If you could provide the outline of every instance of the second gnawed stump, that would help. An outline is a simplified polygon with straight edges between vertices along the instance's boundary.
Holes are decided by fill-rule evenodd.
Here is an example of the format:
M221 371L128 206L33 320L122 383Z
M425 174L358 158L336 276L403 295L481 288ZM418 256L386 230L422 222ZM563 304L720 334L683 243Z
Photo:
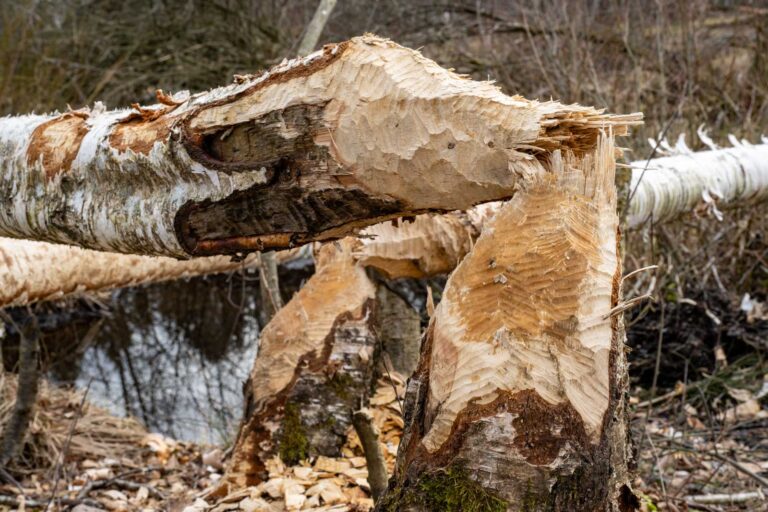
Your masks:
M317 271L300 291L279 311L261 333L260 351L245 387L246 403L244 415L227 472L214 494L219 495L264 481L268 473L268 462L278 455L288 465L319 456L339 457L352 422L353 412L365 405L380 368L381 354L389 351L395 356L387 360L399 372L408 361L409 348L401 345L419 345L419 315L400 298L370 278L353 253L359 242L351 237L322 247L316 257ZM412 358L409 370L415 366L416 358Z
M595 150L585 152L555 151L544 162L550 173L531 177L486 227L472 250L450 277L423 344L419 368L409 383L405 414L406 427L389 493L378 505L378 510L633 510L636 503L628 484L624 391L626 387L623 326L620 317L610 315L619 300L621 271L614 177L614 150L612 136L601 135Z

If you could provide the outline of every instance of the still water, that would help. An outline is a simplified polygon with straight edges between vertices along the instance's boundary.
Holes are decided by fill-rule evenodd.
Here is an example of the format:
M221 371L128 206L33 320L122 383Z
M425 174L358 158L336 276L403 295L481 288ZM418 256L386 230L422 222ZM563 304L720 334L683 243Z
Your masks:
M33 309L43 334L41 343L43 366L49 378L60 384L88 388L88 400L121 415L131 415L139 419L151 430L180 439L209 443L224 443L231 441L241 414L242 388L257 352L260 327L263 323L257 270L119 290L96 301L41 305ZM289 298L312 272L312 266L304 260L281 270L281 286L285 300ZM12 326L7 326L8 334L3 342L3 358L7 369L14 367L18 341ZM26 309L18 309L11 312L18 323L28 316Z

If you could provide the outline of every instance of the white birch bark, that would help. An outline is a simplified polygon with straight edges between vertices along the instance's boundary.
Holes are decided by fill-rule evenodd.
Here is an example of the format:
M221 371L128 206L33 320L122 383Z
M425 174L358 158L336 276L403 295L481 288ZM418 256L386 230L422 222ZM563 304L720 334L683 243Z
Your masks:
M632 193L628 213L628 223L630 227L637 227L652 219L656 222L667 221L683 213L698 210L708 210L721 219L719 207L747 206L768 199L768 139L764 143L755 145L742 142L733 147L700 152L682 151L674 155L630 163L633 168L630 189Z
M562 147L578 151L593 145L598 128L612 128L618 135L641 120L641 115L610 116L592 108L506 96L493 84L470 80L452 73L413 51L379 38L366 36L324 48L304 58L287 61L260 76L240 77L239 83L191 96L158 94L160 105L111 111L101 108L49 115L30 115L0 119L0 235L70 244L98 250L179 257L200 256L286 247L314 240L339 238L374 222L420 212L465 209L482 202L511 197L520 177L546 172L537 156Z

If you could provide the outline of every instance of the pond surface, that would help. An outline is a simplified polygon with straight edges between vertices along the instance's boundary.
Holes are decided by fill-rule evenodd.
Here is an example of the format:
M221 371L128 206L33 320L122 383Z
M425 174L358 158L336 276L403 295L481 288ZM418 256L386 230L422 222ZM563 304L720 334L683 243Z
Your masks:
M36 306L33 310L42 332L43 365L50 379L60 384L89 388L88 400L117 414L136 416L151 430L181 439L207 443L232 442L241 415L242 388L257 352L259 332L264 319L261 312L258 271L249 270L228 275L211 276L120 290L104 297L100 303L71 301L65 306L55 303ZM281 270L281 287L286 301L312 272L311 263L299 261ZM8 334L3 342L3 359L7 369L13 369L19 340L12 325L6 325ZM25 307L10 311L14 322L20 324L30 317Z

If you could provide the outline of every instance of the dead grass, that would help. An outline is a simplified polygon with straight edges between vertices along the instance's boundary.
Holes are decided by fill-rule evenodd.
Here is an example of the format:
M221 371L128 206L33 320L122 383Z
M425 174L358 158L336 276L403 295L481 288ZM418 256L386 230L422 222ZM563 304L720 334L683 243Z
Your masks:
M41 473L52 469L59 461L73 422L77 417L77 423L72 435L65 462L88 459L117 458L129 456L141 449L140 443L147 432L136 419L116 417L105 410L86 402L81 414L80 407L84 391L54 387L46 381L41 381L37 401L24 446L11 469L22 473L37 472ZM12 411L16 392L16 376L0 371L0 432L2 431Z

